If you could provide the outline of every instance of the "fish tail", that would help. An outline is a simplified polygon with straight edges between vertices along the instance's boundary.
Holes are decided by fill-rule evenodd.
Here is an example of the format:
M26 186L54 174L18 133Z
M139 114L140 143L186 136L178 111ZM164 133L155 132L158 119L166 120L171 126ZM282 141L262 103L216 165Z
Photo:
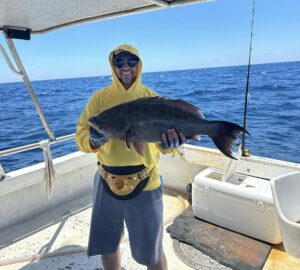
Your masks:
M208 121L210 125L212 125L213 129L212 130L214 131L207 135L210 137L221 152L228 157L235 159L237 159L236 158L232 156L232 150L233 146L238 138L239 138L242 132L244 132L250 135L247 130L246 130L242 127L234 123L225 121Z

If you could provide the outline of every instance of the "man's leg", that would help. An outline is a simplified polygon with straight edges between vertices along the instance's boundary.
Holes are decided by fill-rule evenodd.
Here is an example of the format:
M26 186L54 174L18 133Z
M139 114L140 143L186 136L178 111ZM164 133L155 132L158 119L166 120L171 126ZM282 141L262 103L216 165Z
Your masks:
M119 249L118 249L116 253L104 255L101 255L102 265L103 263L104 270L120 270L121 268L121 253ZM157 268L152 268L155 269Z
M121 207L121 201L114 198L105 190L102 181L98 172L95 176L93 199L93 206L90 230L89 241L87 251L87 256L92 256L102 254L107 254L103 259L103 264L106 270L115 269L120 270L114 265L120 265L120 258L119 245L122 239L124 222Z
M166 270L168 269L166 257L164 254L155 265L149 266L146 268L149 270Z
M166 260L164 256L162 243L163 233L163 212L162 189L161 187L151 191L143 191L135 197L124 202L124 218L127 225L130 245L132 257L139 263L148 266L146 267L157 265L159 266L166 265ZM148 268L151 269L167 269L165 268Z

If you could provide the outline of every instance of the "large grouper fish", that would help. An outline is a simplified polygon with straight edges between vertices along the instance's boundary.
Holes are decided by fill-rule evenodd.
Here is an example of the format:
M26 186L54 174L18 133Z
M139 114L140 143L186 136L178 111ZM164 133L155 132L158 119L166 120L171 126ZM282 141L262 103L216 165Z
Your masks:
M161 135L169 129L173 129L184 134L187 139L192 139L199 140L201 135L206 135L210 137L221 152L228 157L233 158L232 153L232 147L242 131L248 133L244 128L234 123L226 121L211 121L205 120L203 114L200 109L189 103L180 99L172 99L161 97L145 97L117 105L107 109L95 116L90 117L89 122L91 127L104 136L106 140L113 139L125 140L128 149L130 149L132 143L137 152L142 155L144 154L145 143L157 143L161 142Z

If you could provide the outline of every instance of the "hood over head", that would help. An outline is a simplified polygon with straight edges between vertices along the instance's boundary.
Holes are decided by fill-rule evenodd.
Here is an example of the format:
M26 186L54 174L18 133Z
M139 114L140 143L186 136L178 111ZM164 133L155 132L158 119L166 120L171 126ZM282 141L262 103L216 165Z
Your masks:
M140 60L138 56L130 52L123 50L116 50L118 51L114 51L113 54L113 61L114 61L121 57L125 56L129 56L134 58L138 58L136 59Z
M109 61L111 66L112 74L112 85L115 86L120 89L125 89L121 82L119 80L115 72L113 65L113 59L118 56L131 55L137 56L140 61L139 61L137 69L137 75L136 79L134 83L128 90L134 88L141 83L141 79L142 63L139 56L138 50L134 47L130 45L126 44L117 47L110 53L109 57Z

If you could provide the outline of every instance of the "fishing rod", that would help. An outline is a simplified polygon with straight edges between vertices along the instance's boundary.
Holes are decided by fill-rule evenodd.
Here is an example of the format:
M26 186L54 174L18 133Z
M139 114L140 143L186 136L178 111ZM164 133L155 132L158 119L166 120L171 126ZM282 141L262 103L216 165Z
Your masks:
M249 54L248 63L247 77L246 90L245 100L244 109L244 116L243 127L245 131L246 129L246 120L248 103L249 91L250 73L251 61L252 45L253 29L254 22L255 6L255 0L253 0L252 3L252 21L251 25L250 44ZM242 156L249 156L250 154L249 150L247 149L245 149L245 141L246 133L247 132L243 131L242 136Z

